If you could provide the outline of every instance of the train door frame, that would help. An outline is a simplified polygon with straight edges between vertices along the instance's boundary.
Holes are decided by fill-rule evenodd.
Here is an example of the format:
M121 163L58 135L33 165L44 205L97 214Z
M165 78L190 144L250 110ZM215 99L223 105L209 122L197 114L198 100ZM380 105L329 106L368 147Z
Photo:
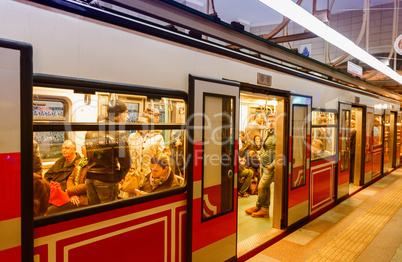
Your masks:
M363 174L364 178L363 182L364 186L372 180L373 170L373 139L374 117L374 108L372 107L367 107L366 105L365 110L365 117L366 129L365 144L364 165L364 170ZM366 162L369 156L370 161ZM371 114L371 117L368 115ZM370 125L371 129L369 127Z
M3 179L3 183L7 185L8 190L4 191L2 195L3 210L0 221L0 227L4 228L0 237L0 260L9 261L32 261L33 255L34 232L33 207L33 168L32 109L33 71L33 49L31 44L10 40L0 39L0 56L4 58L0 64L0 69L9 72L1 77L0 84L8 87L0 91L2 104L8 105L6 110L0 111L0 119L2 123L2 130L1 135L5 137L5 141L12 142L3 144L0 153L0 162L3 170L6 175Z
M287 189L288 161L287 161L289 154L288 150L289 148L288 138L289 132L289 112L290 104L289 102L290 92L288 91L276 89L264 86L249 84L251 83L240 82L240 92L250 92L259 95L271 95L281 97L283 97L283 107L285 112L279 112L283 117L279 123L277 121L275 129L282 128L284 132L276 133L277 141L276 152L276 156L281 156L281 161L276 161L275 172L274 194L272 204L273 202L273 222L272 227L278 229L282 229L287 227L286 220L287 222L287 206L286 204L288 200Z
M397 145L396 152L396 167L400 167L401 165L401 154L402 136L402 122L401 124L402 116L402 112L400 112L400 111L396 113L398 113L397 124L397 140L396 147Z
M193 141L189 145L189 152L192 152L193 156L190 161L189 166L187 190L187 238L186 261L199 261L207 255L211 260L235 260L237 257L237 194L235 194L237 183L237 174L237 155L238 125L240 84L236 82L189 75L189 117L190 137ZM221 167L221 180L211 184L211 179L205 182L204 169L204 131L206 130L203 116L206 111L205 100L207 96L219 99L228 98L233 99L234 109L234 122L231 126L234 132L234 137L230 139L233 143L233 161L230 161L233 170L229 170L226 177L222 172L222 164ZM211 203L208 196L205 192L218 192L214 189L221 190L232 191L232 199L226 198L229 202L229 209L225 210L220 213L218 204L226 201L220 194L214 196L215 200L219 201L216 206ZM217 212L213 212L209 218L205 216L206 209L203 207L210 207L216 207ZM222 189L222 182L224 179L228 180L229 190ZM223 119L222 111L217 112L214 117L218 114ZM221 125L218 132L223 129ZM223 161L223 157L219 160Z
M365 152L366 130L366 125L363 123L366 123L366 106L357 104L352 104L352 112L353 108L360 109L356 117L360 120L356 122L356 140L354 169L354 173L353 184L356 186L362 186L364 183L364 174ZM359 127L357 126L357 122L361 123Z
M287 214L285 219L287 227L300 223L308 219L310 215L310 196L311 192L310 183L311 162L310 155L311 124L312 104L312 97L310 96L294 94L292 93L289 100L289 154L289 174L287 174L287 195L286 208ZM306 151L304 166L304 184L297 182L303 180L302 177L299 181L300 173L299 171L295 180L293 174L294 168L298 168L300 166L294 167L295 159L293 158L294 140L294 106L306 107L306 113L303 122L306 133L304 143Z
M387 117L389 117L389 119L388 121L390 122L391 116L391 111L387 109L385 109L383 113L383 121L382 125L383 129L383 135L382 140L383 144L382 161L382 174L383 176L389 173L389 172L391 168L389 167L390 159L390 140L389 142L390 133L387 134L386 130L386 126L391 124L389 123L387 125ZM386 147L386 146L388 142L388 154L386 155L387 148ZM386 144L386 138L388 138L387 142Z
M336 202L340 202L349 196L349 183L350 161L350 128L351 116L352 104L347 102L340 102L339 100L338 105L338 159L337 172L335 182L336 187L335 196ZM343 158L342 152L348 152L347 157L347 169L342 169L342 164L341 162ZM342 151L342 134L344 134L348 141L345 145L344 143L345 148ZM346 117L346 126L343 125L344 121L343 121ZM348 112L350 113L344 115L343 112Z
M391 111L390 114L390 137L392 137L392 143L390 143L391 166L391 170L392 169L396 168L397 165L396 165L397 139L397 123L398 113L395 111Z

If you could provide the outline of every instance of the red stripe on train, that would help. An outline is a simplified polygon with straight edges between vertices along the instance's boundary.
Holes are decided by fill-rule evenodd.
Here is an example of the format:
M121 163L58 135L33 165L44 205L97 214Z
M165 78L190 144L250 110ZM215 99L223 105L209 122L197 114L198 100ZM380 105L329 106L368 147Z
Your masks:
M20 153L4 153L0 155L0 175L2 182L3 187L0 191L0 199L3 201L0 201L0 221L14 218L21 217L21 190L20 192L21 184L21 157Z
M21 261L21 248L20 246L9 249L0 251L0 261Z

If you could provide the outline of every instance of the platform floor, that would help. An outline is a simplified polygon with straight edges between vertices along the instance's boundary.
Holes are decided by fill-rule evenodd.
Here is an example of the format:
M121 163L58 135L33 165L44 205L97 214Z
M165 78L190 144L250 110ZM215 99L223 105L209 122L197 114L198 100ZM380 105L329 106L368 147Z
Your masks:
M288 261L294 262L301 261L343 261L375 262L402 261L402 167L387 175L372 185L358 192L326 213L290 234L247 261L255 262Z

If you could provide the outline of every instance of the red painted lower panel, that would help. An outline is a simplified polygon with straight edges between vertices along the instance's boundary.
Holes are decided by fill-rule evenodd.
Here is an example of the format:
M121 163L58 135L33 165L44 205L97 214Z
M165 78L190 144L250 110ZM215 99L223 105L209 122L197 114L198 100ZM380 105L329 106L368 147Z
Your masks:
M192 250L193 252L200 249L221 239L236 233L236 212L231 212L228 214L220 216L208 221L201 223L201 199L200 198L193 200L193 248ZM233 208L236 210L236 207Z
M20 217L21 215L21 190L20 192L21 184L21 166L20 153L5 153L0 155L0 175L3 186L4 185L0 191L0 199L3 201L0 201L0 221Z
M17 261L21 261L21 247L19 246L20 247L16 247L9 249L0 251L0 261L4 261L4 262L8 261L12 262Z
M332 201L333 201L333 191L332 189L334 176L333 175L334 169L334 165L332 162L328 164L327 160L324 160L313 163L312 165L311 182L312 180L311 195L312 193L311 210L318 209L320 206L325 205Z
M98 214L35 229L35 237L40 239L35 240L35 246L34 253L38 255L41 262L46 261L65 261L65 257L70 261L184 261L186 246L186 219L187 207L184 201L186 194L175 196Z

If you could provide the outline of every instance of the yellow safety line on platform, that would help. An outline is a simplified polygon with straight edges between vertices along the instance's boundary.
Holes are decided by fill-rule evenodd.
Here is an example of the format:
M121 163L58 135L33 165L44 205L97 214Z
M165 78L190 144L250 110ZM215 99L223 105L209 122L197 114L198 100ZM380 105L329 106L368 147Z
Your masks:
M379 201L361 217L353 223L350 226L337 236L329 243L317 254L310 258L308 261L355 261L368 245L394 215L402 206L402 183Z

